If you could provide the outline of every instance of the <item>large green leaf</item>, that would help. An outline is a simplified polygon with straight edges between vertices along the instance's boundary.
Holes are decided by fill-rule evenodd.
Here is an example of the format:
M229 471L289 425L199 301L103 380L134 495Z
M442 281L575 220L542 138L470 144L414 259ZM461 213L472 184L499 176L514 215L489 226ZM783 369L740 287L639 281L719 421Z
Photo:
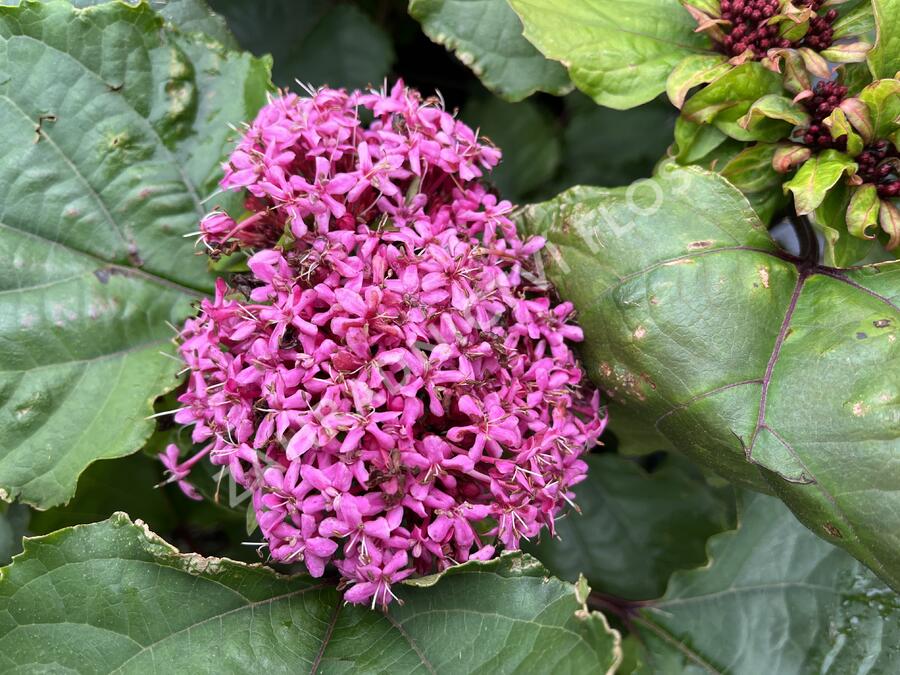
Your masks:
M524 34L545 56L564 62L576 86L602 105L619 109L627 109L651 100L666 89L666 80L673 69L685 56L706 51L710 44L706 37L693 31L697 25L677 0L523 0L508 0L525 26Z
M900 71L900 3L895 0L872 0L877 34L876 43L867 56L867 61L874 79L895 78Z
M763 673L795 674L896 673L900 668L900 598L849 556L817 539L799 525L777 500L760 495L746 495L739 530L715 536L709 543L711 562L706 568L674 574L664 597L631 617L646 651L642 658L650 672L756 675Z
M656 426L680 451L735 482L779 495L803 522L821 536L851 552L892 585L900 589L900 475L897 470L900 429L900 384L895 376L900 360L898 343L900 262L840 270L795 261L778 249L743 196L720 176L695 168L665 166L655 180L626 189L574 188L552 201L529 208L522 219L527 230L545 235L559 253L548 261L548 274L563 298L573 301L586 337L581 350L589 373L610 397L655 420Z
M5 346L0 359L0 498L18 498L43 508L64 502L73 494L77 477L91 461L133 453L153 430L151 400L174 385L178 362L159 353L170 350L171 328L190 313L190 302L211 289L212 278L184 234L193 231L206 208L200 202L215 186L231 133L227 125L249 117L263 101L268 80L266 62L225 49L203 36L187 37L171 29L146 5L132 7L118 2L78 10L65 1L28 2L0 9L0 122L5 146L0 161L0 243L7 260L0 273L0 338Z
M511 101L519 101L538 91L561 95L572 88L564 66L546 58L522 36L522 23L505 0L409 0L409 13L420 22L425 33L434 41L453 51L461 61L471 68L485 86L499 96Z
M878 138L888 138L900 128L900 79L883 79L874 82L866 87L860 92L859 97L866 105L871 119L873 137Z
M634 462L614 455L601 455L588 457L589 471L587 480L576 488L576 501L582 513L572 512L557 521L556 528L559 539L546 538L529 549L556 575L575 582L582 573L595 590L628 599L647 599L660 597L673 570L693 568L706 562L706 541L714 534L733 527L733 489L710 487L691 464L674 455L667 458L661 468L649 475Z
M223 15L242 46L258 55L271 54L274 60L273 80L280 86L296 88L296 81L321 86L356 88L370 86L380 87L389 73L395 58L394 50L389 36L368 14L354 4L325 0L210 0L212 7Z
M618 634L608 628L602 615L585 610L586 585L574 586L549 577L536 560L516 553L485 563L470 563L396 590L404 603L395 602L387 613L345 604L332 584L303 577L284 578L263 567L180 553L121 513L99 524L75 527L26 541L24 553L0 573L0 670L31 670L48 665L79 672L295 672L428 672L432 673L509 672L610 672L621 657Z

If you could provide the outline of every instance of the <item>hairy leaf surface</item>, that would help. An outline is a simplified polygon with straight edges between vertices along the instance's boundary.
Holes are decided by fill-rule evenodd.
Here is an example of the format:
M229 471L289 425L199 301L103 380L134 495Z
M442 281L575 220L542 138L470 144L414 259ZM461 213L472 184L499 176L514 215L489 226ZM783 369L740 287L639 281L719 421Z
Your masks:
M214 188L233 132L227 126L249 117L264 100L268 79L268 63L226 49L202 35L185 36L170 28L150 7L114 3L78 9L63 1L25 2L15 7L0 7L0 123L5 148L0 160L0 246L8 256L0 274L0 338L6 347L0 357L0 497L21 499L44 509L66 501L73 493L78 475L94 460L125 455L138 448L152 431L151 400L174 385L178 362L159 353L170 351L171 328L190 313L190 303L211 289L212 277L184 234L196 231L200 216L213 205L200 203Z
M601 614L583 609L584 589L549 577L536 559L516 553L485 563L471 563L394 590L402 597L385 613L343 603L340 593L329 582L305 577L283 577L264 567L181 553L120 513L101 523L67 529L26 541L24 553L0 573L0 670L29 669L48 665L80 672L144 673L177 670L185 672L402 672L431 673L512 672L611 672L621 656L618 633L610 630Z
M633 407L687 455L733 481L780 496L814 532L854 554L894 587L900 588L900 384L894 375L900 365L898 342L900 262L842 270L799 261L779 251L742 195L722 178L698 169L666 166L655 179L623 189L575 188L549 202L531 207L523 216L526 230L545 235L553 246L548 271L562 297L575 303L586 338L582 351L589 373L612 399Z
M802 527L777 500L760 495L746 495L739 530L715 536L709 543L710 564L702 569L675 573L663 598L639 612L634 621L646 652L641 658L649 672L758 674L764 672L800 675L813 672L837 675L848 672L891 673L900 667L900 598L848 555L819 540Z

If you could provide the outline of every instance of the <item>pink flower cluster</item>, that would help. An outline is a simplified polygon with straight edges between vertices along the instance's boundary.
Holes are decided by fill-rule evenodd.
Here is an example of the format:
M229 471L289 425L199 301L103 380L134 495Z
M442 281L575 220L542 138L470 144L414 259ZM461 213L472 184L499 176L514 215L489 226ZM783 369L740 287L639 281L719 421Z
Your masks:
M201 456L228 467L235 480L252 491L257 520L274 561L303 561L311 574L319 577L330 562L342 573L346 601L386 605L394 597L390 585L413 574L430 573L467 560L490 558L499 544L510 550L549 527L587 469L580 457L606 426L596 391L588 390L583 372L565 340L581 340L581 330L570 324L572 305L552 301L547 288L528 274L543 240L520 241L508 216L513 205L496 197L479 179L499 161L500 153L438 105L399 83L388 93L320 89L307 98L285 93L262 109L225 166L224 189L246 190L249 216L238 222L218 211L202 221L202 238L214 255L241 249L250 252L249 273L217 283L216 293L184 327L180 349L191 375L176 421L193 425L193 441L205 445L200 453L182 463L174 449L163 457L172 477L190 491L186 473Z

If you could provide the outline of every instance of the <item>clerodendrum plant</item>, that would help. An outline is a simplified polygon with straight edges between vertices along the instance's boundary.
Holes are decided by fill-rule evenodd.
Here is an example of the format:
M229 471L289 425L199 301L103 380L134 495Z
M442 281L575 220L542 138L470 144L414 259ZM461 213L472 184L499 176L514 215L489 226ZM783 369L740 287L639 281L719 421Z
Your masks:
M493 92L512 101L579 88L601 105L627 109L667 93L676 122L674 143L652 178L621 188L578 187L516 211L491 182L502 154L477 128L477 105L459 115L403 84L380 84L395 53L385 31L400 9L315 0L211 1L248 41L254 12L263 18L263 43L304 80L310 52L323 47L332 87L274 91L270 57L252 58L202 1L21 0L0 6L0 251L0 499L0 566L40 531L0 574L0 671L146 672L150 671L555 672L896 672L900 666L900 497L897 370L900 270L890 258L897 242L900 1L738 0L410 0L409 11L427 36L455 51ZM193 511L222 532L236 522L258 565L199 555ZM506 169L544 165L554 146L517 130ZM510 130L559 125L537 104L499 104ZM785 251L766 232L788 210L805 245ZM182 552L112 505L157 522ZM163 517L127 495L150 494L170 505ZM609 421L613 443L590 454ZM270 38L287 28L289 46Z
M255 515L274 561L303 563L316 578L332 560L350 586L343 597L349 602L387 605L394 596L391 586L415 573L439 572L454 563L491 558L498 544L511 551L549 527L588 468L579 455L596 443L604 425L597 392L586 389L582 371L565 340L581 340L581 330L570 324L571 304L555 304L528 268L544 240L521 241L507 215L513 206L490 193L478 179L500 159L498 150L480 143L470 128L399 81L387 94L320 89L306 97L284 94L261 109L228 161L222 187L246 191L249 216L239 222L218 211L201 222L202 239L214 257L233 250L253 252L234 293L220 279L214 300L203 300L200 317L189 321L180 335L190 378L176 422L194 424L193 440L205 447L182 463L174 444L163 458L174 480L184 481L191 467L206 454L252 494Z

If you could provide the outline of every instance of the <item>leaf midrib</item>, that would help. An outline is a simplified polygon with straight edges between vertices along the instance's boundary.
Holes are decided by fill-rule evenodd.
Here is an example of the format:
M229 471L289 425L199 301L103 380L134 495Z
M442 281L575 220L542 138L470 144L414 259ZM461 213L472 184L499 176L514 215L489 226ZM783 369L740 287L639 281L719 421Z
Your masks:
M189 286L152 273L137 267L122 265L100 257L95 254L74 247L69 244L54 240L37 233L0 221L0 226L25 236L45 242L51 246L58 246L74 254L79 255L91 261L97 267L84 273L91 274L102 269L117 270L126 276L135 276L140 277L151 283L156 284L195 298L201 298L208 297L209 293L208 289ZM35 287L28 287L20 290L25 291L30 290Z
M702 656L679 640L673 635L653 622L638 616L632 619L633 622L650 630L666 642L670 644L690 660L714 675L725 675L724 672L719 670L706 661Z
M326 587L324 583L311 586L260 601L250 602L222 613L211 616L203 620L182 628L161 638L155 642L145 645L114 669L111 673L124 672L123 668L131 661L148 651L152 651L158 645L176 636L212 621L219 620L227 616L247 610L252 610L256 607L267 605L293 597L302 595L308 591L319 590ZM206 576L202 578L209 580Z

